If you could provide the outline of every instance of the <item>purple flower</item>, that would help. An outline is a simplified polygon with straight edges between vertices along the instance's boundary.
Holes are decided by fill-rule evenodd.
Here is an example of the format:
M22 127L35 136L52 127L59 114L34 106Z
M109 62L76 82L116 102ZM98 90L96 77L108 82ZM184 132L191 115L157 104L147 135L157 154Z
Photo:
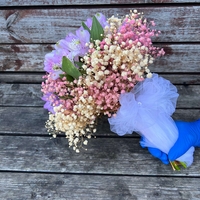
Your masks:
M56 51L55 50L53 51L52 52L45 55L44 66L44 70L47 72L52 72L53 68L53 66L57 63L59 63L59 58L55 56Z
M64 49L56 49L58 50L53 50L52 52L45 55L44 66L44 70L50 73L50 72L54 72L56 70L61 67L62 58L63 56L67 56L69 53L70 52Z
M50 112L54 114L55 113L53 109L53 106L51 104L53 103L49 101L49 96L52 94L49 92L45 94L44 94L42 98L41 99L47 102L44 104L44 109L46 109Z
M88 28L91 29L92 25L92 19L90 18L89 17L85 23Z
M106 26L108 26L108 23L107 23L105 15L104 15L101 13L96 13L95 16L103 28Z
M66 48L70 51L79 51L81 48L81 43L79 38L77 38L79 37L71 33L69 33L63 42L65 43Z
M50 75L53 80L55 80L61 76L58 76L64 72L60 69L58 69L56 70L52 73Z
M50 102L47 101L44 105L44 109L46 109L50 112L54 114L55 114L55 112L53 108L53 107Z
M90 33L82 27L81 27L76 31L76 35L72 33L69 33L66 37L66 38L61 40L54 46L55 50L48 54L46 54L44 64L44 70L49 73L51 73L51 79L56 80L62 72L61 68L62 66L62 60L63 56L66 56L71 62L78 61L80 56L84 56L88 51L89 48L85 45L86 43L90 42ZM98 13L95 15L102 26L103 27L104 27L109 24L106 22L106 18L102 13ZM90 18L89 17L85 23L90 29L92 25L92 19Z
M90 41L90 35L88 31L81 28L80 28L76 31L76 35L71 33L69 33L65 39L60 40L56 46L57 50L60 49L64 49L68 52L67 55L64 56L68 57L73 63L75 59L76 60L78 61L78 57L81 56L82 56L88 51L88 47L85 46L86 43Z
M50 96L52 93L48 92L49 93L44 94L42 98L41 99L45 101L50 101L48 100Z
M81 43L82 47L85 47L85 43L88 43L90 40L90 35L88 31L86 30L82 30L80 27L76 32L76 34L79 39Z
M46 53L44 64L44 70L51 74L51 78L54 80L55 80L60 77L58 76L62 73L63 73L61 69L62 65L62 60L63 56L65 56L69 57L70 60L74 60L73 59L70 54L68 50L61 48L60 49L57 45L57 49L52 51L51 53L47 54Z
M88 31L79 29L76 31L76 35L72 34L73 33L67 34L69 35L65 38L65 42L64 42L66 46L69 51L73 52L73 56L75 57L76 56L83 56L88 50L88 48L86 48L85 43L89 42L90 38L90 35Z
M104 15L101 13L96 13L95 16L103 28L106 26L109 26L109 24L107 23L105 15ZM92 19L90 18L89 17L85 23L88 28L91 29L92 25ZM83 27L80 28L83 29Z

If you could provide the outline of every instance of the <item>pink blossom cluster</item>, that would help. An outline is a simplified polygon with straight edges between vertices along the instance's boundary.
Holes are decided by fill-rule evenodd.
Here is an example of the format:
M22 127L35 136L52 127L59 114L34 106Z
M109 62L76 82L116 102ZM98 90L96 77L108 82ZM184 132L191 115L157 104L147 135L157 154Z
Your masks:
M61 104L65 106L67 110L68 109L71 109L72 107L70 99L67 99L61 98L67 96L70 92L70 85L67 86L67 84L71 84L67 82L65 77L57 79L53 79L51 73L49 73L49 74L42 77L45 79L46 79L46 81L42 83L42 88L41 90L44 94L43 99L46 100L46 104L49 102L51 102L52 109L52 113L54 113L53 108L54 107L58 106Z
M155 22L153 21L152 21L148 24L146 19L141 19L143 18L136 19L140 16L137 14L132 14L131 20L129 17L127 17L125 18L121 27L120 28L119 33L121 33L121 34L118 40L119 43L125 42L127 47L127 48L131 48L132 45L136 45L138 42L143 46L147 47L147 52L143 51L146 53L148 53L155 57L157 57L161 56L165 54L165 52L161 49L152 45L152 37L157 36L160 34L160 31L156 31L155 29L150 29L150 26L155 26ZM131 45L129 42L131 39L133 42Z
M95 101L95 103L101 110L101 112L109 117L118 110L119 106L119 100L120 94L124 93L131 90L134 86L137 81L144 80L134 75L133 76L132 72L127 70L127 75L125 76L121 76L121 74L117 72L111 70L109 75L106 76L105 81L101 87L99 89L98 84L92 84L92 86L89 86L90 93L93 97ZM131 81L127 81L129 77Z

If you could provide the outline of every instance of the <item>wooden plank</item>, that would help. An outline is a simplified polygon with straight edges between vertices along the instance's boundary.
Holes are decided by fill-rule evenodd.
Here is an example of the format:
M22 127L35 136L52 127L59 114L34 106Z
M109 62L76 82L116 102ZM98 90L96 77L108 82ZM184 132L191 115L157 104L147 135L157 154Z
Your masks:
M0 143L1 147L0 156L1 161L0 164L0 170L33 172L70 173L114 174L125 175L145 175L158 176L162 175L175 176L196 176L200 178L199 167L200 169L200 162L199 158L200 154L200 149L196 149L194 157L194 163L189 168L174 172L170 165L165 165L159 160L153 157L147 150L140 147L139 142L139 138L125 138L121 137L113 138L102 138L90 139L86 148L88 150L80 149L80 153L77 153L68 147L67 141L63 136L55 139L49 139L48 137L14 136L0 136Z
M41 135L44 134L48 135L48 134L44 126L45 126L45 122L48 118L48 116L47 111L40 107L0 107L0 134L37 134ZM172 117L176 120L190 121L199 119L200 113L200 109L176 109L176 111ZM98 124L97 131L96 135L113 136L115 135L110 130L108 122L106 117L98 120Z
M46 54L51 52L53 45L47 44L35 44L23 45L25 44L18 45L12 44L14 45L0 45L0 71L21 71L19 72L26 71L43 72L43 66L44 58ZM194 73L200 72L200 58L199 54L200 50L200 44L193 44L163 45L161 44L156 46L163 47L166 53L163 57L156 59L150 68L154 72L170 73L177 72L196 72ZM3 75L0 74L0 80Z
M52 5L56 6L65 5L63 6L82 5L102 5L121 4L146 4L163 3L161 4L168 3L195 3L200 2L199 0L183 0L185 1L177 0L47 0L49 1L41 0L37 0L33 1L29 0L21 0L18 2L15 0L8 0L10 1L5 0L1 0L0 5L1 6L52 6Z
M45 127L45 122L48 118L47 111L42 108L34 107L26 107L28 108L22 107L0 107L0 133L5 133L28 134L48 134L46 131Z
M185 86L189 85L193 85L194 84L199 85L200 83L200 77L198 73L190 74L184 73L186 74L167 74L159 73L159 75L170 81L174 84L179 84L179 85L181 84Z
M0 84L0 96L1 94L0 104L1 106L5 106L6 104L10 106L43 106L44 102L44 101L41 100L42 94L40 90L41 90L41 85L39 84Z
M38 73L25 73L27 72L23 73L12 72L8 73L0 73L0 83L27 83L31 84L38 83L43 83L41 82L45 80L41 77L46 74L44 73L46 72ZM194 80L193 78L192 80Z
M173 117L174 120L191 121L195 121L194 120L200 119L200 109L176 109L176 110L172 117Z
M53 45L48 44L46 45L0 45L0 71L35 71L35 72L39 71L43 71L43 70L44 64L43 66L44 58L45 54L49 53L53 50Z
M45 102L41 100L42 94L41 89L41 85L39 84L19 84L15 83L17 84L0 84L0 98L1 96L0 102L0 106L43 106ZM200 108L200 103L199 99L200 91L200 86L198 85L177 85L178 92L180 96L179 96L177 104L177 108Z
M0 83L30 83L28 84L40 83L45 80L41 77L46 74L44 72L42 73L20 73L13 72L9 73L0 73ZM200 77L198 73L190 74L184 73L186 74L169 74L159 73L159 75L170 81L174 84L178 84L179 85L181 84L186 86L189 85L199 85L200 83ZM153 70L152 72L154 72Z
M95 7L88 8L64 9L27 9L14 10L8 9L0 11L0 32L1 30L0 41L7 43L54 43L63 38L64 38L67 33L75 31L81 24L82 20L86 20L88 17L93 15L101 10L102 13L109 17L115 14L123 15L129 13L130 9L135 9L135 7L127 5L120 8L116 6L111 8L102 7L100 10ZM200 36L199 34L200 30L199 24L200 18L199 14L200 10L200 6L164 7L147 7L137 7L138 11L144 12L146 17L150 20L155 20L157 27L163 33L154 41L163 42L200 42Z
M26 174L18 173L1 173L0 183L1 199L17 200L22 199L53 200L64 200L68 199L79 200L89 200L93 199L98 200L112 200L110 199L121 200L129 199L132 200L149 200L187 199L198 200L200 196L199 178L188 178L156 177L148 177L126 176L113 176L87 175L81 176L83 175L53 174L35 174L30 173Z
M199 99L200 93L200 86L198 85L193 85L195 86L189 85L187 86L179 85L177 87L179 95L179 97L177 103L177 108L195 108L199 109L200 107Z
M156 45L163 48L166 53L165 55L160 58L156 59L154 63L150 67L151 71L159 73L161 72L164 73L172 73L185 72L185 73L189 72L193 72L197 73L200 72L200 65L199 67L200 60L199 53L200 49L200 45L195 45L187 44L183 45L179 44L181 45Z

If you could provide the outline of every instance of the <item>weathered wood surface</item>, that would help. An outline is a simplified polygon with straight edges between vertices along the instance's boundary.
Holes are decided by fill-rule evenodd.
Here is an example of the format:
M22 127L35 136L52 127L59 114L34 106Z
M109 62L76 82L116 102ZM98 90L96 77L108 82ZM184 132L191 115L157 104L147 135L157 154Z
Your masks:
M41 135L45 134L48 135L48 134L44 126L45 126L45 122L48 118L48 114L46 110L45 110L41 107L0 107L0 134L15 134L13 135L23 134L32 135L30 134L37 135ZM180 120L189 121L196 120L200 118L200 109L176 109L175 114L174 112L173 118L176 120ZM103 135L112 136L116 136L115 134L111 132L109 126L108 122L106 118L103 118L98 120L98 124L97 131L96 135L100 136Z
M4 106L6 105L6 101L10 106L18 105L16 106L42 106L44 102L44 101L41 100L42 94L40 91L41 87L41 85L39 84L35 85L37 84L30 85L32 84L0 84L0 97L1 95L0 103L1 101L0 105Z
M172 74L174 73L169 74L157 73L161 76L166 79L170 81L174 84L180 85L181 84L183 86L192 85L194 84L199 85L200 83L200 76L198 72L196 74L195 72L191 74L184 73L182 74L183 73L177 74Z
M64 5L64 6L83 5L98 5L123 4L146 4L153 3L151 4L159 3L163 3L161 4L168 3L199 3L200 1L198 0L184 0L184 2L180 0L33 0L35 1L29 0L19 0L21 1L13 0L1 0L0 5L1 6L53 6L51 5L57 6Z
M47 111L40 107L41 108L35 107L0 107L0 133L13 134L11 133L18 134L44 134L42 133L47 134L45 127L45 122L48 118L48 114Z
M174 172L170 165L165 165L159 160L152 157L146 149L141 148L139 144L139 138L125 138L121 137L111 138L95 138L90 139L87 146L83 146L88 150L80 149L80 153L75 153L72 149L68 147L68 142L63 136L55 139L49 139L48 137L14 136L0 136L0 144L1 148L0 155L0 169L2 170L32 172L49 172L54 173L58 172L62 173L107 174L132 175L142 175L159 176L163 175L168 176L186 176L190 177L194 176L200 178L200 162L199 158L200 154L199 148L195 151L194 162L189 168Z
M26 199L45 200L53 199L56 200L94 200L154 200L172 199L181 200L198 200L200 197L200 193L199 180L195 178L187 178L157 177L117 176L83 175L85 176L77 175L59 174L55 175L49 174L34 174L12 173L13 174L5 173L1 175L0 183L1 199L7 199L9 193L9 200L28 200Z
M0 84L11 83L24 83L28 84L28 83L32 84L36 83L39 84L45 80L41 77L46 74L44 72L38 73L22 73L10 72L8 73L0 73ZM180 85L180 84L185 86L190 85L199 85L200 83L200 77L199 73L185 74L187 73L181 74L170 74L159 73L159 75L168 80L172 82L173 84ZM154 72L153 70L152 72Z
M7 71L14 72L18 71L23 72L23 71L36 72L43 72L44 63L43 65L45 55L51 52L53 45L47 44L35 44L23 45L25 44L18 45L14 44L12 45L0 45L0 71ZM183 44L185 45L180 44L172 45L161 44L156 46L163 47L166 53L165 56L156 59L152 66L149 68L154 72L165 73L190 72L188 73L196 72L200 73L200 58L199 54L200 50L200 44Z
M40 44L32 45L31 44L27 45L21 44L23 45L18 45L12 44L14 45L0 45L0 71L28 71L32 72L43 71L44 63L43 65L45 55L51 52L54 46L49 44L45 45L38 45Z
M113 6L112 9L102 7L101 9L97 8L85 9L79 7L71 9L24 9L16 10L8 9L0 11L0 41L7 43L54 43L65 37L66 34L77 29L81 24L82 20L85 20L89 17L100 11L108 17L118 14L123 15L129 13L130 9L135 9L135 6L124 6L119 8ZM150 7L137 7L138 11L144 12L146 17L150 20L155 20L157 27L162 33L155 41L160 42L200 42L200 28L199 24L200 20L200 6L164 7Z
M46 74L45 73L45 72L38 73L34 73L28 72L29 73L24 72L20 73L12 72L8 72L10 73L0 73L0 84L3 83L27 83L31 84L36 83L43 83L41 82L45 80L41 77ZM199 76L195 77L197 78L191 77L193 82L194 80L198 81L199 84L198 78ZM183 78L184 81L186 81L185 78L187 77Z
M39 84L0 84L0 106L43 106L45 102L41 100L42 94L41 89L41 85ZM199 99L200 91L200 86L198 85L177 85L179 96L177 104L177 108L200 108L200 103Z
M128 13L130 9L137 9L144 12L145 16L150 20L154 20L162 34L154 41L157 46L164 47L166 55L158 60L150 67L153 72L157 72L177 85L180 96L178 100L177 108L173 118L177 120L191 121L200 118L200 105L199 100L200 86L200 33L200 14L200 0L109 0L50 0L46 1L42 0L0 0L0 6L5 6L0 9L0 137L0 186L1 200L23 200L32 199L43 200L47 199L58 200L74 199L80 200L99 199L106 200L110 199L119 200L128 199L147 200L190 199L195 200L200 199L200 148L195 149L194 162L192 166L179 172L174 172L169 165L165 165L150 155L147 150L140 147L139 143L140 137L135 133L121 137L111 132L106 118L99 119L98 124L96 138L92 138L86 147L87 151L83 150L78 154L68 147L68 143L63 135L55 139L51 139L45 128L45 122L48 117L47 111L42 108L44 103L41 99L40 85L42 81L44 56L52 50L52 46L59 40L64 38L66 34L75 30L80 26L82 20L86 20L90 16L100 11L108 17L117 13L121 15Z

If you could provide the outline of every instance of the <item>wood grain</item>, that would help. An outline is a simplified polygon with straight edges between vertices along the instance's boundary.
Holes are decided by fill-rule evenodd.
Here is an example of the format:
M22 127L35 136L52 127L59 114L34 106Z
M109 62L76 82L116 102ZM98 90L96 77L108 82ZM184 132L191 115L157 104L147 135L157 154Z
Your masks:
M63 136L55 139L49 139L48 137L14 136L0 136L0 143L1 147L0 156L1 161L0 164L0 170L32 172L70 173L79 173L102 174L134 175L142 175L159 176L163 175L174 176L195 176L200 178L200 160L198 159L200 155L200 149L196 149L194 157L194 163L188 168L181 171L174 172L170 165L165 165L159 160L153 157L147 150L140 147L139 142L139 138L126 138L122 137L110 138L95 138L90 139L87 146L83 146L88 150L80 149L80 153L77 153L68 147L68 142Z
M40 73L22 73L13 72L9 73L0 73L0 83L18 83L16 84L21 83L33 84L35 83L40 84L40 83L45 80L41 77L46 74L44 72ZM183 85L185 86L190 85L199 85L200 83L200 78L199 73L189 74L169 74L159 73L159 75L170 81L174 84Z
M153 72L162 73L178 73L182 72L187 73L195 72L196 73L200 72L200 67L199 62L200 64L200 58L199 54L200 50L200 45L192 44L194 45L188 44L183 45L179 44L181 45L155 45L158 46L164 49L165 53L165 55L160 58L157 58L154 63L150 66L149 67Z
M50 6L54 5L55 6L62 5L66 6L79 5L99 5L126 4L140 4L159 3L163 3L161 4L168 3L196 3L200 1L198 0L183 0L185 1L177 0L47 0L49 1L43 0L33 0L35 1L27 0L19 0L21 1L13 0L1 0L0 5L1 6L44 6Z
M45 127L45 122L48 118L48 112L42 108L34 107L0 107L0 133L4 133L13 134L11 133L18 134L48 134L46 131Z
M0 84L0 94L1 96L0 103L1 101L0 105L4 106L8 103L9 106L15 106L13 105L20 106L42 106L44 102L44 101L41 100L42 94L40 91L41 89L41 85L39 84Z
M32 106L30 107L37 106L43 106L45 102L41 100L42 94L41 89L41 85L39 84L19 84L15 83L17 84L0 84L0 98L1 96L0 102L0 106ZM198 85L177 85L179 96L177 104L177 108L200 108L200 103L199 99L200 93L200 86Z
M184 200L188 199L197 200L200 198L200 194L199 179L195 178L165 177L149 177L127 176L104 176L96 175L92 176L88 175L80 176L82 175L54 174L38 174L30 173L26 174L18 173L1 173L0 184L0 190L2 199L17 200L33 199L40 200L71 200L69 199L78 200L112 200L154 200L173 199Z
M31 44L27 45L23 44L19 45L14 44L12 45L0 45L0 71L6 71L13 72L18 71L22 72L26 71L31 72L43 72L44 63L44 58L46 54L51 52L53 45L47 44L34 44L36 45ZM183 44L171 45L155 45L164 48L165 52L166 52L165 56L161 57L162 58L157 58L150 68L153 72L166 73L170 72L171 73L176 72L174 73L181 72L186 72L193 73L191 72L200 73L200 58L199 54L200 50L200 44L187 44L181 45Z
M189 74L185 73L181 74L167 74L159 73L159 75L166 79L170 81L174 84L181 84L185 86L189 85L193 85L194 84L199 85L200 83L200 78L199 73L195 73Z
M65 37L67 33L75 31L81 24L82 20L85 20L99 11L99 8L84 9L79 7L75 9L26 9L15 10L10 9L2 10L0 12L0 41L7 43L55 43L59 40ZM200 10L199 6L162 7L150 7L137 7L138 11L144 12L146 17L150 20L155 20L157 27L162 33L155 41L160 42L200 42L200 28L199 26L200 18L199 14ZM113 6L112 9L104 7L100 9L102 13L109 17L117 14L123 15L129 13L130 9L134 9L134 6L130 7L129 5L118 8Z
M0 83L28 83L26 84L43 83L41 82L45 80L42 78L45 73L46 72L36 73L30 73L32 72L26 73L26 72L24 73L11 72L7 73L0 73ZM196 80L196 78L195 80L193 76L192 79L193 81ZM200 82L199 80L198 84ZM183 79L185 80L184 77ZM198 80L198 77L197 78Z
M0 45L0 71L32 71L36 72L39 71L43 71L44 63L43 65L45 55L51 52L53 48L53 45L44 45L40 44L36 45L16 45L12 44L14 45Z
M48 118L48 112L41 107L0 107L0 134L13 134L17 135L19 134L36 135L34 134L43 135L48 135L48 134L45 128L45 123ZM199 119L200 117L200 109L176 109L175 114L174 112L173 118L176 120L190 121ZM115 136L115 134L110 131L109 125L107 119L108 118L98 119L98 124L97 131L96 135L103 136Z

